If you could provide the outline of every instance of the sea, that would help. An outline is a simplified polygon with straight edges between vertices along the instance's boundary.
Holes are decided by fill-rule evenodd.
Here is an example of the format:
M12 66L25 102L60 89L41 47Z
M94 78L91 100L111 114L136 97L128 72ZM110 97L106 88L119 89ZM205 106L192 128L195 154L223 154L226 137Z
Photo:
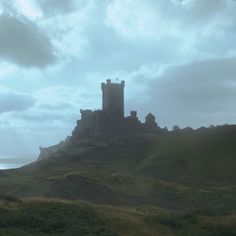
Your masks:
M21 167L30 163L36 160L38 158L36 157L23 157L7 156L0 156L0 170L13 169Z

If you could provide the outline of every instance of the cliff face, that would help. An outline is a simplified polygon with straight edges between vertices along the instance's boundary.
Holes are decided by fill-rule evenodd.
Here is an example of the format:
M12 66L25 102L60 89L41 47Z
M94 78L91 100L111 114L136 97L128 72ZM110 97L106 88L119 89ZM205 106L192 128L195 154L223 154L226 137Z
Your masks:
M55 145L48 147L42 147L38 148L40 149L39 158L38 156L38 161L44 160L48 158L50 158L50 156L52 156L57 152L58 152L64 148L69 144L70 138L71 137L67 137L66 139L60 142L56 145Z

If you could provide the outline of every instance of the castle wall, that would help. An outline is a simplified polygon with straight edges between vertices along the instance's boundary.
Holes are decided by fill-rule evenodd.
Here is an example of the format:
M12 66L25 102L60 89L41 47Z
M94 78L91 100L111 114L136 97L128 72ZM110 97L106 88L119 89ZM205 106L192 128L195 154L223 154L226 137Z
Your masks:
M141 123L138 119L136 111L131 111L130 116L124 118L124 80L120 83L113 83L109 80L107 80L107 83L102 83L103 101L103 109L94 111L90 110L81 110L81 120L77 121L77 125L74 130L72 134L71 141L76 142L81 139L86 138L111 138L120 136L129 135L140 133L154 133L161 129L159 129L154 117L150 112L145 119L145 123Z

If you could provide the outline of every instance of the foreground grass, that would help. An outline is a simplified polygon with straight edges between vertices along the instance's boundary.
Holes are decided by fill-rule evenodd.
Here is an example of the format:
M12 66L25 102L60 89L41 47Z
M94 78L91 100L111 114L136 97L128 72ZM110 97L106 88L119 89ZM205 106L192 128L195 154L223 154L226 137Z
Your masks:
M178 212L170 211L153 207L125 208L106 205L99 205L81 201L67 201L48 199L30 199L20 200L13 198L2 198L0 205L0 235L8 236L25 236L38 235L42 236L53 235L66 235L70 236L77 235L81 236L85 235L93 236L98 235L105 236L132 236L136 235L145 236L161 235L170 236L174 235L179 236L183 235L200 236L232 236L236 235L236 214L220 214L206 211Z
M100 235L113 236L117 235L102 217L98 213L98 212L86 204L78 203L73 203L58 201L46 201L40 200L10 201L6 201L2 202L0 210L0 235L40 235L44 236L49 235Z

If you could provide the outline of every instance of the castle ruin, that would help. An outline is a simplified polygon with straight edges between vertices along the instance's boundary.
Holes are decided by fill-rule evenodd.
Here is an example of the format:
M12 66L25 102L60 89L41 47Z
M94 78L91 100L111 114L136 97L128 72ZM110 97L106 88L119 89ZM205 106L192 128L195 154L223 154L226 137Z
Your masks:
M121 83L113 83L109 78L106 82L101 84L102 94L102 110L80 110L81 115L81 119L77 121L77 125L72 133L71 139L72 143L84 138L108 138L131 135L141 133L157 133L160 129L157 124L155 120L155 116L150 113L145 117L145 122L143 123L140 122L137 116L137 111L131 111L129 116L125 117L124 114L124 94L125 82L121 80Z

